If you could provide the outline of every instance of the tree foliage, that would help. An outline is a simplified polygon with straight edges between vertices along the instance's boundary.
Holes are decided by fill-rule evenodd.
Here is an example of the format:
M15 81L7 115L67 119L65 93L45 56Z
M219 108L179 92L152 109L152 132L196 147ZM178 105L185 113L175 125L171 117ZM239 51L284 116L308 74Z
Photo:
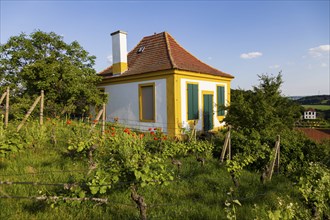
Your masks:
M232 101L230 105L228 113L224 121L237 129L243 129L250 134L254 129L262 135L263 134L272 131L276 133L285 128L292 128L295 121L299 119L300 115L300 106L287 98L282 96L280 88L283 83L281 73L276 76L262 75L259 76L260 85L254 86L252 90L245 91L240 89L232 91Z
M280 89L283 82L281 74L274 76L263 75L259 76L260 82L259 86L254 86L252 90L234 90L232 93L231 103L227 115L225 119L226 123L232 126L232 141L234 158L241 159L237 161L244 161L250 154L257 158L251 163L247 167L257 170L263 170L273 156L272 150L275 144L277 135L281 136L281 163L280 170L288 175L293 174L300 175L310 162L320 162L327 165L329 154L325 145L316 143L310 140L298 131L293 130L294 122L300 118L300 106L293 101L281 95Z
M57 114L64 111L68 113L81 112L89 105L94 105L102 102L102 98L96 86L100 79L93 68L95 56L90 56L88 52L82 48L76 40L68 44L63 41L63 37L58 35L53 32L48 33L37 30L29 35L23 33L17 36L11 37L8 42L0 46L0 86L10 86L12 99L16 104L12 106L12 110L16 110L15 114L19 114L19 109L26 108L32 98L39 95L42 89L45 93L45 109L47 113Z

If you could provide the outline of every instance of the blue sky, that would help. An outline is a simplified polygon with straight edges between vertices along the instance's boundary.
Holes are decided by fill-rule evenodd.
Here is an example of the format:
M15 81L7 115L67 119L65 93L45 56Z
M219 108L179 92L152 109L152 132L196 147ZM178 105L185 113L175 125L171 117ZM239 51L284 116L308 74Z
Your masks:
M330 94L329 46L330 42L330 8L329 1L200 1L52 1L12 1L0 0L1 20L0 25L0 44L6 43L10 36L19 35L22 31L28 34L39 29L46 32L52 31L64 37L64 41L69 42L76 40L92 55L97 56L95 70L100 71L110 65L111 51L111 42L110 33L120 29L128 32L128 49L131 50L143 37L164 31L168 32L186 49L198 58L211 66L236 76L232 83L233 88L251 89L253 85L258 85L258 74L276 74L282 70L284 82L282 89L283 95L305 95Z

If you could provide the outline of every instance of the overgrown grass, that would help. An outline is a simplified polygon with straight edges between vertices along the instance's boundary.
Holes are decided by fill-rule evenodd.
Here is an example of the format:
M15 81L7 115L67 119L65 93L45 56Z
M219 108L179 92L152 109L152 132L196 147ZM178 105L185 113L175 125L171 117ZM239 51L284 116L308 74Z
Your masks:
M235 214L238 219L267 219L270 213L283 209L282 203L288 204L292 203L300 207L302 211L306 209L301 202L299 194L288 179L279 175L275 175L270 183L261 184L259 180L260 174L244 171L240 179L240 186L235 188L225 166L219 163L218 159L212 158L207 160L204 166L197 162L195 156L181 157L182 167L176 171L174 180L168 185L154 186L149 186L139 189L139 193L144 196L147 207L148 219L226 219L227 213L233 211L232 207L226 207L225 201L238 200L243 206L236 206ZM88 201L77 203L66 203L60 202L56 204L45 201L37 201L30 198L7 198L12 196L35 197L46 193L53 194L64 188L62 186L17 184L9 185L0 185L0 205L1 209L0 219L135 219L139 219L139 212L131 198L129 189L122 188L119 182L106 196L109 200L107 204L100 204ZM5 158L0 158L0 181L48 183L66 183L70 181L80 181L88 172L87 158L71 157L67 151L67 146L64 145L65 141L59 139L56 147L50 141L43 145L29 145L25 150L10 154ZM174 166L169 159L167 167ZM31 123L28 128L33 129Z
M207 161L203 167L192 157L182 159L183 165L182 170L177 172L175 180L167 186L155 186L141 189L140 194L144 195L148 208L148 215L150 219L225 219L225 201L231 199L228 193L233 184L226 170L214 159ZM126 219L139 219L139 213L130 198L130 190L117 188L112 191L108 197L110 201L107 205L99 205L92 202L84 202L78 206L60 205L53 208L46 202L27 199L1 199L0 204L2 208L0 219L115 219L119 218ZM83 162L64 157L59 149L29 149L1 162L1 179L6 180L24 182L64 183L73 177L79 179L87 168ZM262 207L265 211L274 209L278 206L276 198L289 196L292 200L297 202L297 192L293 190L290 182L283 177L275 176L272 182L265 185L259 184L259 175L248 172L244 172L241 179L241 184L239 188L234 190L234 199L238 199L243 205L237 209L238 219L252 219L256 214L253 210L254 204ZM39 192L56 191L59 187L47 186L15 185L2 185L0 189L1 196L38 196ZM70 172L56 172L62 170Z

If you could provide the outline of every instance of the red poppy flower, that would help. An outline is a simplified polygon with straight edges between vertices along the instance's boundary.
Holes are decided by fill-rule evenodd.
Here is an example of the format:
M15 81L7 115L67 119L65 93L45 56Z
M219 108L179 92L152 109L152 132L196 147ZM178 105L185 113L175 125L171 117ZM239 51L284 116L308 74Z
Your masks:
M67 120L66 123L68 125L69 125L73 122L71 120Z
M129 128L125 128L124 131L124 133L130 134L131 132Z
M157 141L159 139L156 137L154 137L154 140Z
M151 135L155 135L155 132L151 131L150 133Z
M147 129L150 131L153 129L151 128Z

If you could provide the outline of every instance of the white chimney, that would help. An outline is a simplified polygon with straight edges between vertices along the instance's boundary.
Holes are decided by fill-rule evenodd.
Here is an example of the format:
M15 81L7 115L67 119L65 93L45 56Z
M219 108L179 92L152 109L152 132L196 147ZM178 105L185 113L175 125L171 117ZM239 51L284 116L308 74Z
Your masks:
M124 72L128 69L127 62L127 33L123 31L119 30L118 31L111 33L112 39L112 46L113 64L112 68L114 76L115 75L121 74Z

